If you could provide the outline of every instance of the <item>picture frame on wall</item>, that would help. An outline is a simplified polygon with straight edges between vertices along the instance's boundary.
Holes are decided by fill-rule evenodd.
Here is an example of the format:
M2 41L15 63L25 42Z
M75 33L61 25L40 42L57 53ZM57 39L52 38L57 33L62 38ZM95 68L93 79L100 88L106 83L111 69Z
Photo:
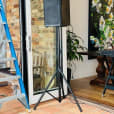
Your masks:
M114 43L114 39L113 34L114 36L114 29L113 31L114 25L114 15L113 17L114 13L114 9L113 0L89 0L89 28L88 32L89 30L88 37L88 51L90 52L107 49L113 49ZM91 59L95 57L88 56L89 59Z
M89 20L88 33L88 50L89 52L93 52L94 50L94 52L98 50L98 48L95 48L94 44L91 42L90 37L91 36L96 36L97 37L99 33L98 32L96 28L94 28L96 27L92 25L96 24L94 23L99 24L99 21L96 17L96 13L95 11L93 16L92 13L93 12L92 9L92 0L89 0ZM94 59L97 57L93 56L88 55L88 59ZM98 26L98 25L97 24L97 26Z

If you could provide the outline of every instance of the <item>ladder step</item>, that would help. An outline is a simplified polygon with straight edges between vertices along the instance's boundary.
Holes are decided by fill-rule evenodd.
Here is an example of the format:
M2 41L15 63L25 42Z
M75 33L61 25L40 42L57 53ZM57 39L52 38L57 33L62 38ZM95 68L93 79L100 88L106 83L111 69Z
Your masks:
M16 69L14 68L8 70L11 72L16 72Z
M15 69L10 69L9 72L15 75L16 73L16 69L14 68Z
M16 70L17 76L8 74L4 74L6 75L4 77L2 76L1 75L5 75L2 73L0 73L0 83L1 82L12 80L15 80L15 78L17 83L17 80L18 82L20 84L18 85L16 84L15 86L15 83L13 83L14 87L13 85L14 89L13 87L14 91L14 94L17 94L15 95L1 98L0 101L0 108L2 103L16 99L17 99L28 109L30 109L29 104L26 93L22 79L21 73L18 62L16 56L15 49L13 44L12 39L8 25L6 16L3 4L3 2L2 4L3 0L0 0L0 16L1 18L0 23L3 24L6 24L3 26L2 24L2 26L1 31L4 30L1 37L4 37L4 33L7 37L6 38L12 42L7 41L9 42L9 48L11 52L11 56L13 57L7 58L0 58L0 64L3 64L7 62L8 61L12 61L14 62L14 66ZM19 80L16 79L18 79L21 79ZM19 88L18 90L16 89ZM3 28L4 26L4 29ZM17 87L18 86L20 87Z
M11 101L12 100L19 99L25 97L25 95L23 94L19 94L17 95L5 97L0 99L0 104L4 103L5 102Z
M2 6L0 3L0 10Z
M0 22L0 25L5 25L7 23L5 22Z
M12 58L0 58L0 63L3 63L9 61L13 61L17 59L10 57Z
M10 74L9 70L11 69L8 67L2 67L1 69L0 67L0 72L8 73L9 72Z
M20 76L13 75L9 74L3 73L0 72L0 82L11 81L12 80L16 80L20 78Z
M0 43L8 43L12 41L9 40L0 40Z

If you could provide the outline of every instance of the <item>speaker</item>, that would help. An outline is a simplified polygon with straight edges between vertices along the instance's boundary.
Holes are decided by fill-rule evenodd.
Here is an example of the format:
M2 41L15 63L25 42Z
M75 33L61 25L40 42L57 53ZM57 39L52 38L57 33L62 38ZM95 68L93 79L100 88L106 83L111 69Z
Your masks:
M45 26L65 26L70 25L70 4L69 0L44 0L44 20Z

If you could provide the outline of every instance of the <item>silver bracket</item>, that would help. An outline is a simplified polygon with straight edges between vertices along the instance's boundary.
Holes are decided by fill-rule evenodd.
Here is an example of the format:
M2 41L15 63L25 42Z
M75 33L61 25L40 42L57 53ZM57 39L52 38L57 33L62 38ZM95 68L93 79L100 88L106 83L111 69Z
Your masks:
M26 100L24 95L23 97L19 98L18 99L19 102L22 103L27 109L27 105Z
M1 10L2 6L0 3L0 8Z
M32 44L31 40L31 36L29 36L29 51L31 51L31 42Z

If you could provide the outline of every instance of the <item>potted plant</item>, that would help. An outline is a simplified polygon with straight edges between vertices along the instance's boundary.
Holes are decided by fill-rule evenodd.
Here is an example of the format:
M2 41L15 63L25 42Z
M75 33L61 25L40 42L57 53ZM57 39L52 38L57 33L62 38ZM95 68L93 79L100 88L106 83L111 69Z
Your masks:
M73 64L74 64L75 60L79 60L83 61L83 56L79 53L78 52L87 49L81 45L81 42L83 42L83 39L79 36L75 35L77 34L72 31L74 30L69 30L68 28L67 33L67 64L68 62L67 69L67 78L69 85L70 83L70 81L73 76L72 77L72 73L71 69Z

